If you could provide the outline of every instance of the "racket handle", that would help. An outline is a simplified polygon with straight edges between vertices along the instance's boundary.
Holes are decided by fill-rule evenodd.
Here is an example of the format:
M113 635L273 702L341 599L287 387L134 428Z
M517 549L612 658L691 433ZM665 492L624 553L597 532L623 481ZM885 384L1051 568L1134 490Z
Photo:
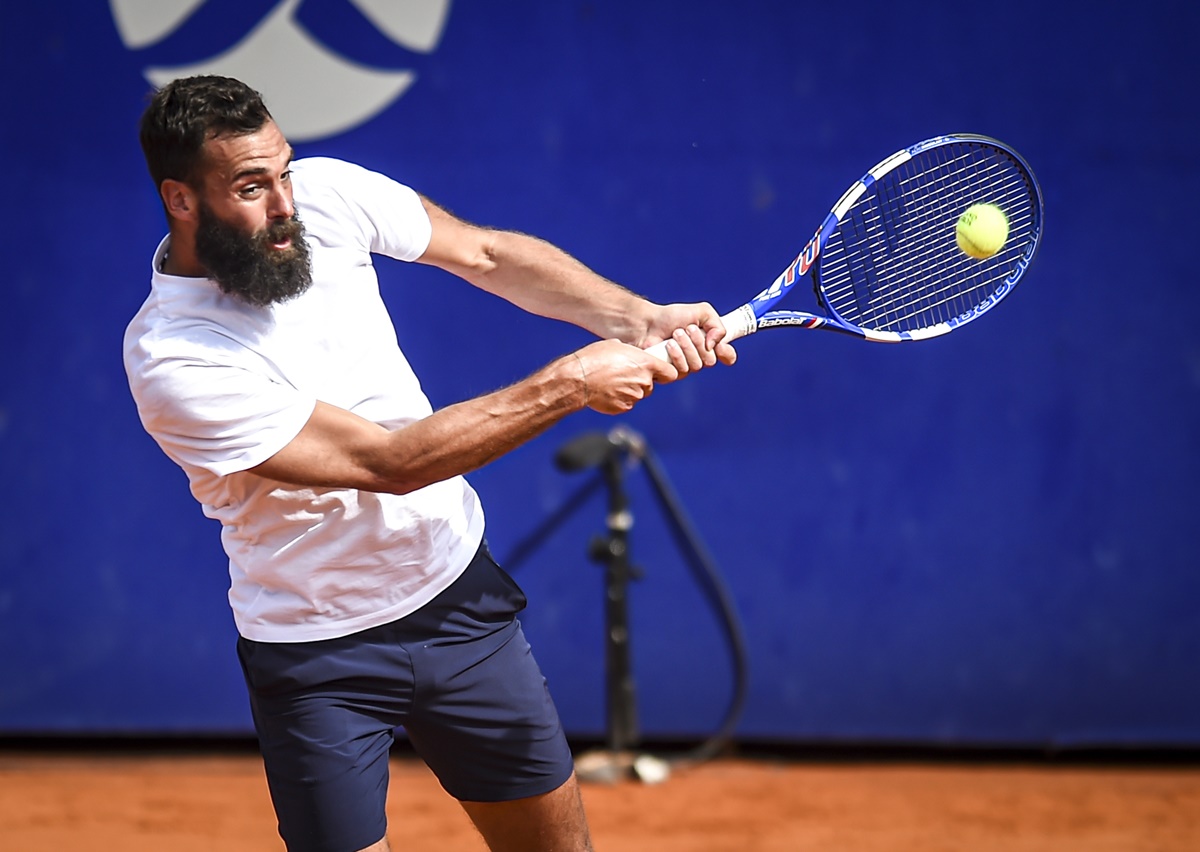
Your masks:
M722 316L721 319L727 332L722 342L730 342L753 333L757 330L757 319L752 308L746 304ZM666 353L667 341L663 341L644 350L664 361L669 360Z

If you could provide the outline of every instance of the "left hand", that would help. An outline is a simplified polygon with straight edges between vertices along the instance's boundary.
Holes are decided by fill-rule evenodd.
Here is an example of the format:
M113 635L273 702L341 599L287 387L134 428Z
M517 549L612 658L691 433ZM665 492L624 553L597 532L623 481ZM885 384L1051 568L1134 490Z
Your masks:
M646 349L664 340L672 341L667 345L668 359L681 375L713 365L718 361L730 366L736 362L736 352L730 344L722 342L727 331L715 310L709 303L678 303L660 307L652 319L641 346Z

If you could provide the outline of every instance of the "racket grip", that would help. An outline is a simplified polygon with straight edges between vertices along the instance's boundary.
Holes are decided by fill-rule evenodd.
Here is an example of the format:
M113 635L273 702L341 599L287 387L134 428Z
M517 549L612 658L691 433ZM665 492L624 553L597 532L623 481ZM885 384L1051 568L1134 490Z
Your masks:
M752 308L746 304L722 316L721 319L726 329L726 335L722 342L730 342L753 333L757 330L757 319ZM644 350L664 361L669 360L666 353L667 341L663 341Z

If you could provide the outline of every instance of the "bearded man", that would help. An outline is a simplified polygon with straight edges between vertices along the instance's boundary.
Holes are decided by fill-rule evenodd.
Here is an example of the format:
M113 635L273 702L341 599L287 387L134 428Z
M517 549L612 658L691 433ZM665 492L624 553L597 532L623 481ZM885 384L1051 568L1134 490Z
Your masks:
M552 701L517 619L526 597L486 550L481 502L463 476L524 443L575 411L626 412L658 385L735 356L717 313L707 304L656 305L603 278L544 240L465 223L403 184L361 166L325 157L294 161L292 149L256 92L236 79L206 76L176 80L154 94L140 122L141 144L167 216L168 232L153 256L150 294L126 331L124 353L130 385L145 429L184 471L205 514L221 522L240 657L281 836L290 850L387 850L385 805L389 748L399 726L494 850L588 850L591 846L570 752ZM372 254L437 266L532 313L582 326L601 339L556 359L510 387L434 411L400 348L379 291ZM643 350L665 339L667 362Z

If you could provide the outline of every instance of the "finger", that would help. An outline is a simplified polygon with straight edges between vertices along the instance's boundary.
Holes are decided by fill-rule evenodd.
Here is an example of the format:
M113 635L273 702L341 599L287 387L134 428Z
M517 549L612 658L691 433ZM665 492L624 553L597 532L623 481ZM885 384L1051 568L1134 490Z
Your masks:
M679 346L672 338L666 342L666 349L669 360L664 361L651 356L649 365L651 372L652 383L669 383L677 380L686 370L682 370L676 365L676 361L682 363L686 366L686 362Z
M704 365L704 360L702 356L704 341L703 336L697 326L693 325L686 329L677 329L673 334L673 340L678 346L683 362L673 361L676 367L683 373L701 369Z
M729 366L734 364L737 359L737 352L731 344L727 343L718 343L714 351L717 359L723 364Z
M718 318L717 324L708 326L705 337L705 346L706 350L710 351L714 350L727 333L722 322L721 324Z
M661 353L661 357L676 370L679 375L686 374L689 370L686 356L683 351L681 344L672 336L650 350L650 354ZM657 374L653 377L655 381L664 381Z
M693 324L688 326L687 332L696 350L697 354L701 362L700 366L707 367L713 366L717 360L713 346L709 346L707 337L705 333L699 326ZM693 367L694 370L700 367Z

